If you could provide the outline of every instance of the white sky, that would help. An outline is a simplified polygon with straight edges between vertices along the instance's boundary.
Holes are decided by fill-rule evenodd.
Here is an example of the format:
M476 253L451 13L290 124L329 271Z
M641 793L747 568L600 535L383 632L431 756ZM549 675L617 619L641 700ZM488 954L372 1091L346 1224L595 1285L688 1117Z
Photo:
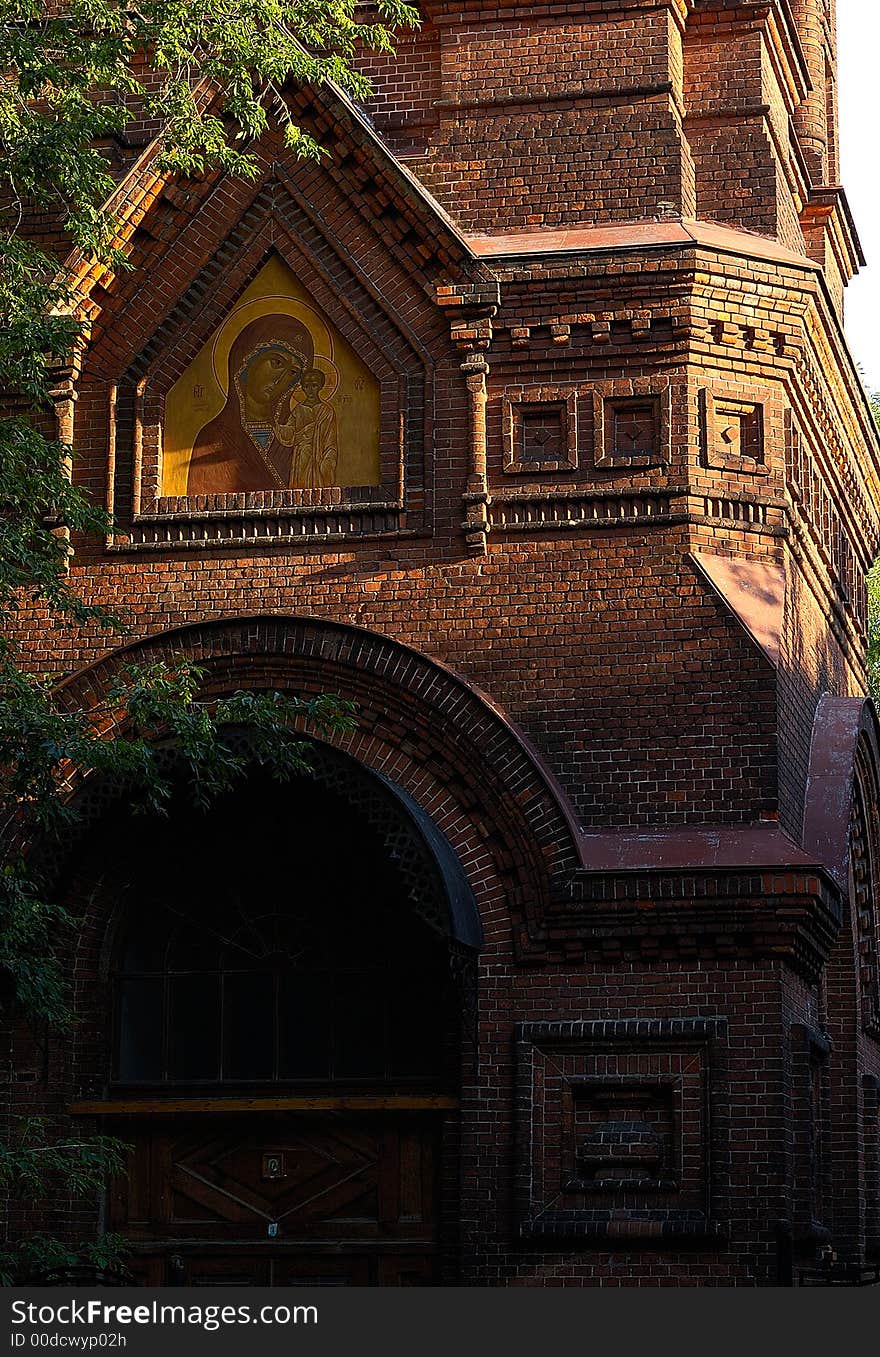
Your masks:
M868 264L848 286L846 302L846 330L857 362L863 367L868 387L880 391L880 103L877 92L880 81L880 3L876 0L838 0L840 127L842 178Z

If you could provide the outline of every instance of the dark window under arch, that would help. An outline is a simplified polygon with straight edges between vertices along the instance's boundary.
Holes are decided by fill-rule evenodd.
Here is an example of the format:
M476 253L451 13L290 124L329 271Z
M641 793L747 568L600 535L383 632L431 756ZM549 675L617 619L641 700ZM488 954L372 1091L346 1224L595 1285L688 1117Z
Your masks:
M441 1079L449 1050L450 978L447 941L418 916L381 840L338 795L303 778L283 787L257 775L205 815L182 811L151 835L150 853L129 890L116 974L115 1084L124 1085L397 1084Z

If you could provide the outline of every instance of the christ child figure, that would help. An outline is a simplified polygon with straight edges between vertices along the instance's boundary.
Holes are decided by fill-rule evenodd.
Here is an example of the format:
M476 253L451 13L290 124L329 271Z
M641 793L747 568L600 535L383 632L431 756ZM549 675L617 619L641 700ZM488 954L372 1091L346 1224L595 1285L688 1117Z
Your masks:
M331 405L322 399L321 393L326 381L325 374L316 368L309 368L300 380L304 399L292 410L289 421L276 427L276 437L292 449L288 482L289 488L316 488L332 486L337 483L338 442L336 417Z

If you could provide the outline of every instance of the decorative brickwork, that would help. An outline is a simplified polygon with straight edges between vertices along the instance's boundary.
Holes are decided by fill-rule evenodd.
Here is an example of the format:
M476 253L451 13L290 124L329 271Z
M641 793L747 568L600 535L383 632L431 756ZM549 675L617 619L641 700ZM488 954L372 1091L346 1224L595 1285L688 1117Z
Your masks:
M703 433L705 462L708 468L757 475L766 475L765 457L764 406L759 402L730 399L718 399L710 389L704 388L701 394L704 426Z
M642 1248L655 1239L696 1239L716 1233L709 1210L710 1085L708 1041L725 1034L725 1020L607 1020L601 1022L525 1023L519 1028L517 1065L520 1231L522 1237L597 1244L612 1239Z
M713 1137L709 1042L725 1033L725 1021L671 1019L523 1024L518 1033L519 1176L520 1232L524 1238L544 1237L560 1245L579 1239L642 1243L653 1239L698 1238L719 1233L710 1217L709 1158Z
M851 906L854 918L857 947L859 984L863 1024L874 1036L880 1036L880 969L878 965L878 950L880 946L880 829L878 809L876 774L868 749L862 743L857 762L857 773L853 788L852 819L850 833L850 866L852 881Z
M633 396L617 395L612 391L608 396L599 391L594 392L594 466L598 469L613 471L652 467L670 460L669 401L671 392L668 387L662 394L647 390Z
M577 428L577 392L558 388L524 388L520 390L508 389L504 396L504 417L506 425L504 437L504 470L511 474L533 474L544 471L574 471L578 464Z

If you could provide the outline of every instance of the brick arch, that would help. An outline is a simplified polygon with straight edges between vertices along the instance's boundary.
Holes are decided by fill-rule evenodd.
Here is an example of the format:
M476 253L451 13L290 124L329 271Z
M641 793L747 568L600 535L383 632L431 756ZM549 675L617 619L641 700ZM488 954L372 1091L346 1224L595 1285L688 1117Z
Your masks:
M855 784L859 771L869 771L880 786L880 723L875 705L870 699L838 697L826 693L818 703L813 725L805 800L802 839L802 847L825 867L841 890L847 891L850 862L850 827Z
M851 1038L842 1034L860 1028L876 1038L880 1033L880 724L873 700L825 696L820 702L814 722L804 823L804 848L825 866L840 888L840 928L826 972L826 998L829 1027L840 1026L842 1051Z
M401 789L432 821L451 844L474 891L488 945L513 935L514 945L539 942L545 936L545 909L554 879L566 878L579 864L578 827L564 793L529 742L487 696L442 663L389 638L355 626L309 618L259 615L201 623L164 632L121 648L63 682L55 692L61 704L86 708L99 702L115 674L127 664L186 657L206 669L205 691L219 695L240 688L295 690L302 694L335 691L359 704L357 729L335 740L339 748Z
M857 1166L869 1167L861 1129L876 1112L875 1096L863 1081L876 1066L876 1040L880 1032L880 994L878 966L880 911L880 732L875 706L870 700L826 696L820 701L814 722L804 824L804 848L826 867L840 889L840 926L824 971L823 1002L816 1008L828 1045L817 1061L822 1090L833 1113L826 1130L824 1222L832 1232L836 1247L854 1256L864 1247L866 1220Z
M858 995L862 1027L880 1035L880 723L875 705L870 699L823 696L818 706L813 725L804 819L803 845L828 871L842 892L841 930L832 958L832 971L848 977L835 993L846 995L846 1002Z
M876 731L870 728L860 733L856 751L849 830L849 874L851 922L854 936L857 973L856 979L863 1027L875 1034L880 1033L880 892L880 753Z

